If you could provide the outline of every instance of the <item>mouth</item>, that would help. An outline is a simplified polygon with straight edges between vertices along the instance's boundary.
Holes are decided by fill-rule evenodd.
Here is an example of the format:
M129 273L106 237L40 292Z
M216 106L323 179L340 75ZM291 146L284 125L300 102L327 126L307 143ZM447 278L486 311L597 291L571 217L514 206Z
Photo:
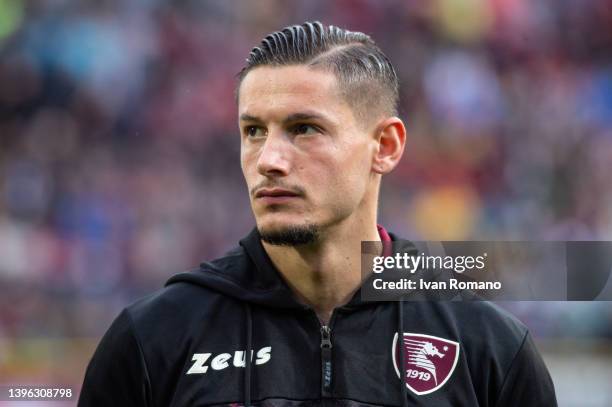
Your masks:
M256 192L254 196L256 200L261 201L267 204L278 204L285 203L291 201L300 197L300 194L293 191L280 188L262 188Z

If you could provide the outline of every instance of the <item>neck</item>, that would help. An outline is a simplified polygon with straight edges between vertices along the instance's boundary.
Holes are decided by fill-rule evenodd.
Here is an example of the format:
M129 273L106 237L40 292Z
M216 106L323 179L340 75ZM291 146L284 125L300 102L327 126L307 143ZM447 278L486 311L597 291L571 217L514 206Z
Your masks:
M367 219L360 219L353 222L345 222L325 230L316 244L292 247L270 245L263 241L263 246L274 264L300 301L312 307L323 324L328 324L334 309L347 303L362 283L361 268L361 241L380 241L377 229L375 215Z

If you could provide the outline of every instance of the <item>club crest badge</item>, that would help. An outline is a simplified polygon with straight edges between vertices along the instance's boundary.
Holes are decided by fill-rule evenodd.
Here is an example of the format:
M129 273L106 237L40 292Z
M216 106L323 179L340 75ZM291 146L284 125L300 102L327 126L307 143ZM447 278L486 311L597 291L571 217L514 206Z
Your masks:
M457 364L459 355L459 343L435 336L412 333L403 333L403 342L398 344L398 334L396 333L393 340L392 351L393 362L396 373L401 378L399 367L403 365L400 360L401 355L399 346L404 346L404 359L403 368L405 372L406 387L419 396L431 393L441 388L451 376Z

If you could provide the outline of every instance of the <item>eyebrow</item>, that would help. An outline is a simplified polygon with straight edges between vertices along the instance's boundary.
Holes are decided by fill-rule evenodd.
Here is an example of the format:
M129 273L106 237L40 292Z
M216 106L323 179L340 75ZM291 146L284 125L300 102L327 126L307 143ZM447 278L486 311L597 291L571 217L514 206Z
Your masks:
M284 124L298 121L309 120L319 120L327 122L330 121L323 116L315 113L297 112L299 113L293 113L286 117L283 121ZM264 121L259 118L246 113L240 114L240 121L254 122L258 122L260 123Z
M256 122L260 122L262 121L258 118L254 116L252 116L248 114L241 114L239 118L241 122L242 121Z

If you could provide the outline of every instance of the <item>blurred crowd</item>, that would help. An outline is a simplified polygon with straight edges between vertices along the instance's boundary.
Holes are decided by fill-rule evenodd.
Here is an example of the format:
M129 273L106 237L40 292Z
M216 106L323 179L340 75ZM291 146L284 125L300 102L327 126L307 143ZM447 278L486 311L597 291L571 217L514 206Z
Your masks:
M37 336L100 336L117 311L135 298L159 287L171 274L190 268L233 247L254 225L239 164L239 142L234 94L235 78L251 48L266 34L287 25L314 19L370 34L393 61L401 80L401 114L410 132L403 163L383 181L380 222L403 237L425 240L612 240L612 8L607 0L483 0L195 1L167 2L159 0L74 2L65 0L4 0L0 2L0 337ZM541 338L574 335L612 337L612 310L602 304L531 304L515 304L514 309Z

